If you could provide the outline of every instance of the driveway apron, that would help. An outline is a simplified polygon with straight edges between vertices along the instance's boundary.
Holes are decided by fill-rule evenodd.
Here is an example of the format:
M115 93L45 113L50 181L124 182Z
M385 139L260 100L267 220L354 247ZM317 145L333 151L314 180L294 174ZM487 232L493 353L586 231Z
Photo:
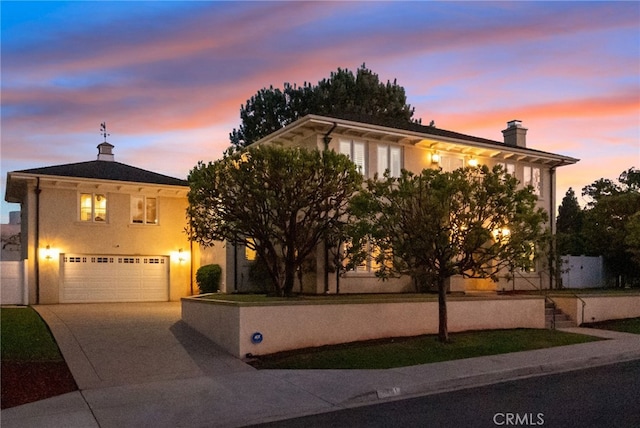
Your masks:
M228 354L210 341L181 322L181 307L179 302L163 302L159 303L124 303L43 305L35 307L52 329L67 363L81 390L128 385L158 381L180 379L255 370Z

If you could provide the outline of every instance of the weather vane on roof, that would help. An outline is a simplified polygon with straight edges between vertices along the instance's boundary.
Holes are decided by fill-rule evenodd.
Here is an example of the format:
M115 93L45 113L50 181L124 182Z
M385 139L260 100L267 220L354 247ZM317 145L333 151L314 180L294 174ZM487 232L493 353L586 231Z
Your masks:
M104 138L104 142L107 142L107 136L111 136L110 135L106 130L106 122L102 122L100 125L100 132L101 134Z

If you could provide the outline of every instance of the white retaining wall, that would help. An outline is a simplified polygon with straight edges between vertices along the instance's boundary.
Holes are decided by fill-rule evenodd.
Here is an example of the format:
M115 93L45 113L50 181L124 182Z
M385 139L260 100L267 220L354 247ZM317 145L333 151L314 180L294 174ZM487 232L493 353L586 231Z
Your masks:
M261 355L294 349L389 337L411 336L438 333L438 302L433 300L371 303L309 304L288 303L265 305L206 300L198 298L182 298L182 319L190 326L208 337L233 355L242 358L248 354ZM448 326L450 332L482 329L545 328L544 297L526 297L483 299L479 298L451 298L448 303ZM258 332L262 339L258 344L251 340Z
M580 298L573 296L569 296L551 295L551 297L559 309L560 309L580 325L584 323L596 322L617 319L633 318L640 317L640 294L634 295L625 294L621 295L614 294L608 295L599 295L577 294ZM583 300L584 302L584 317L583 314Z

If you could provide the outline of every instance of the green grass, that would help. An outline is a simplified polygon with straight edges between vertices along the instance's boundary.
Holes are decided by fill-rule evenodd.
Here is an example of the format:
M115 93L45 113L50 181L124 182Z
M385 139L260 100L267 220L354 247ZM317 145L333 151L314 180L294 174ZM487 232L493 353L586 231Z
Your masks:
M613 320L595 323L591 323L584 326L591 327L601 329L632 333L636 334L640 334L640 318L631 318L629 319Z
M550 330L525 329L468 332L451 334L451 343L443 344L437 341L437 337L432 335L407 338L397 338L319 347L286 352L259 357L250 364L259 369L383 369L438 362L474 357L530 350L595 341L600 339L593 337Z
M263 294L232 294L218 293L201 297L199 298L203 300L212 300L243 304L272 304L276 305L281 304L345 304L362 302L369 303L407 301L414 301L418 300L427 301L437 301L437 294L433 293L396 293L376 294L372 293L358 294L300 295L296 295L289 297L280 297ZM465 297L462 293L449 294L449 297Z
M25 362L47 362L64 361L58 347L47 326L34 309L27 307L23 308L0 308L0 348L2 361Z

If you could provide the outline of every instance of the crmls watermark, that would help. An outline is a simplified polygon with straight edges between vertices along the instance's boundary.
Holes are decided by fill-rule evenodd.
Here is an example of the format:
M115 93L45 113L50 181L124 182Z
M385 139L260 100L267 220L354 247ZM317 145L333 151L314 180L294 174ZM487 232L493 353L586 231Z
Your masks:
M545 422L543 413L496 413L493 417L493 423L497 426L542 426Z

